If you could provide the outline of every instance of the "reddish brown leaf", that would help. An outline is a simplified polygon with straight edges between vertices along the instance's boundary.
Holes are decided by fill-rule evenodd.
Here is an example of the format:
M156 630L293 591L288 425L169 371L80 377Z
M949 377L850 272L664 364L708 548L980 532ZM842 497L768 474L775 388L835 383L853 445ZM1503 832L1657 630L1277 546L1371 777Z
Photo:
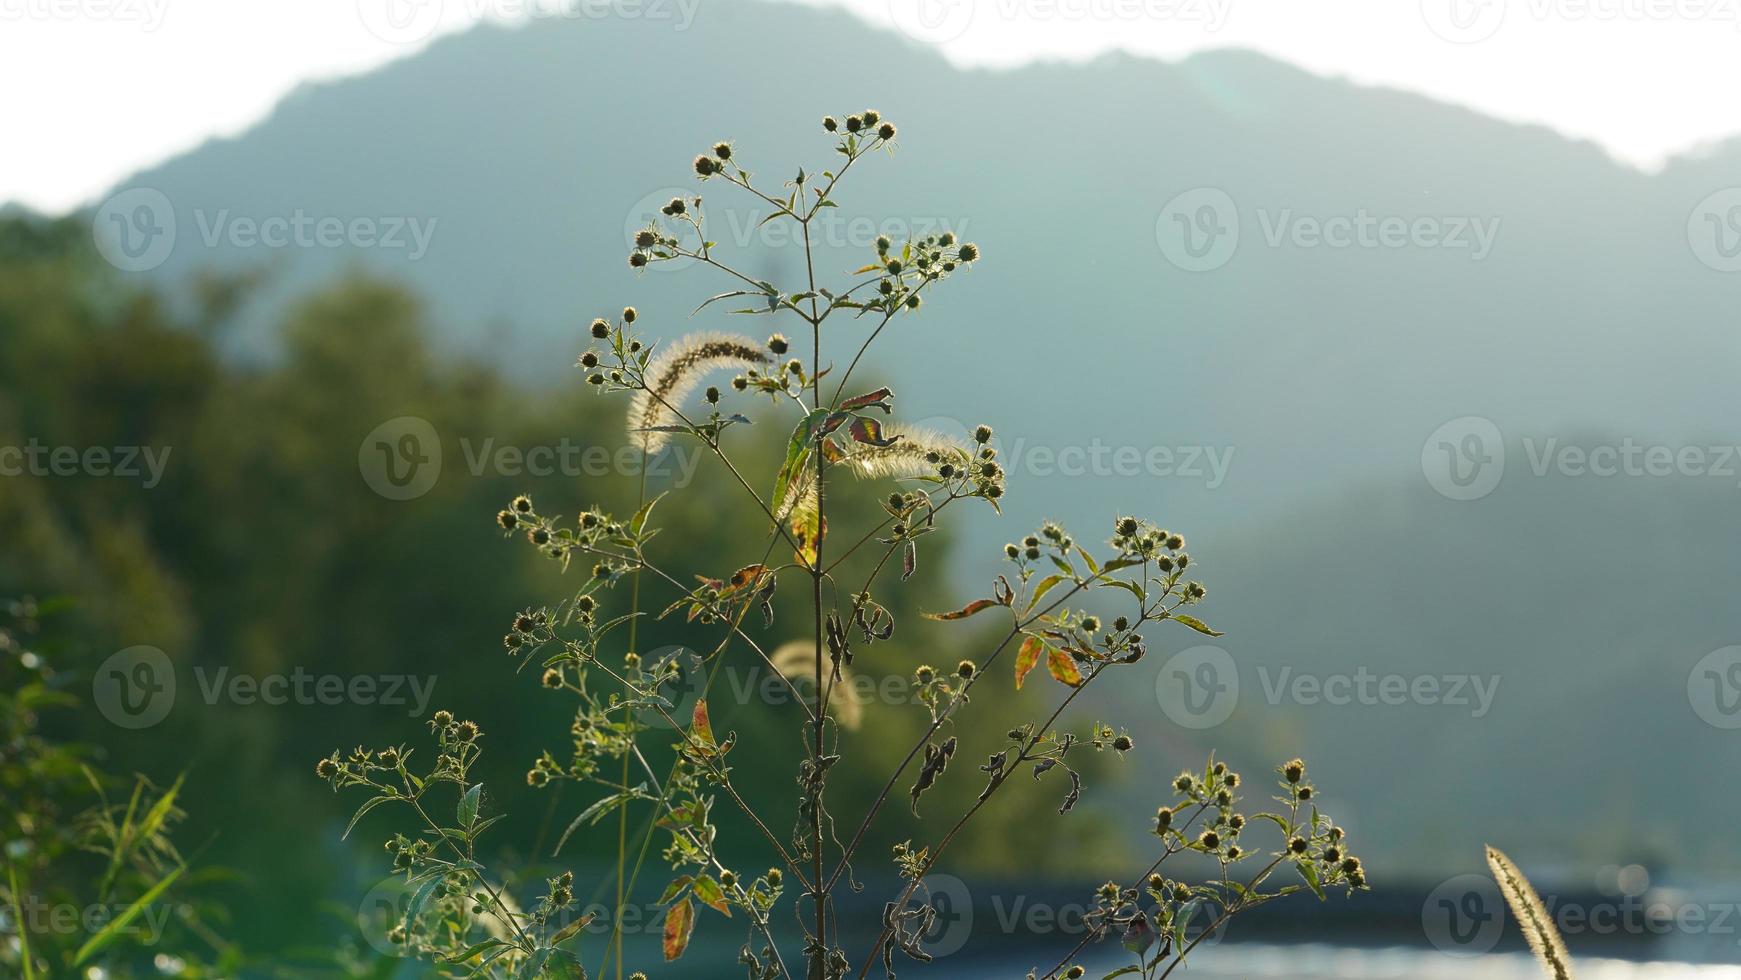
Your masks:
M1029 635L1025 638L1018 652L1015 668L1015 688L1021 689L1028 673L1036 667L1043 651L1049 648L1039 637Z
M881 408L886 412L893 410L885 403L893 397L893 391L887 387L882 387L875 391L848 399L840 405L840 409L850 411L873 406Z
M699 745L711 747L717 744L711 726L708 708L705 699L698 699L693 710L691 734Z
M941 621L947 621L963 619L976 614L986 609L999 605L996 601L989 599L978 599L958 610L942 613L934 613L926 612L920 613L924 618Z
M664 923L662 945L664 957L667 962L673 961L681 957L687 948L693 930L695 913L694 905L687 897L682 903L672 906L667 912Z
M849 433L854 440L860 443L881 447L885 447L894 444L902 437L898 436L885 438L882 434L882 425L874 419L866 418L856 418L849 428Z

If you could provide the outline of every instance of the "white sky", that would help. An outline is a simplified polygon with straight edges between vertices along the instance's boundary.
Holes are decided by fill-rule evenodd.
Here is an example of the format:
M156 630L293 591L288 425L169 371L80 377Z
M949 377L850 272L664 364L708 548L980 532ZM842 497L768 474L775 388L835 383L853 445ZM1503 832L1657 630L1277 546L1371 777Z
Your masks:
M1741 131L1741 0L803 0L841 6L940 46L951 59L964 64L1009 64L1037 58L1084 58L1115 47L1173 59L1207 47L1252 47L1314 71L1421 92L1507 119L1542 123L1599 142L1618 158L1649 168L1673 153ZM0 0L0 198L54 211L86 202L132 171L195 145L208 136L243 131L300 81L359 72L414 52L434 34L460 29L482 17L511 20L536 15L667 18L675 24L706 16L708 5L754 0Z

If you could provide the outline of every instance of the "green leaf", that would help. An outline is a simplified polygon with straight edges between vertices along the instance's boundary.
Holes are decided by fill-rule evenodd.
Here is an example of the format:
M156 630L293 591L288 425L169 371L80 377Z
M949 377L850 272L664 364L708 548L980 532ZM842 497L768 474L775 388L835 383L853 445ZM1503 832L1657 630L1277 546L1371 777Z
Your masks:
M1032 599L1028 608L1030 612L1039 606L1041 599L1055 586L1066 580L1066 576L1059 574L1054 574L1040 581L1035 587Z
M827 409L816 409L797 425L791 434L784 462L777 474L772 509L776 517L787 517L788 496L810 457L814 432L830 414Z
M631 518L628 526L631 536L639 536L653 508L666 493L662 492L644 503Z
M1169 617L1184 625L1204 634L1215 637L1224 636L1224 633L1213 629L1194 617L1187 615L1174 613Z
M632 789L615 793L596 801L576 816L561 836L552 855L558 854L569 838L583 823L595 824L609 813L635 799L652 799L645 791L646 783L643 782Z
M682 875L670 882L656 904L663 905L669 904L682 894L683 890L693 882L692 876Z
M186 870L186 865L178 865L94 935L75 954L74 967L78 967L118 938L132 921L171 886Z
M458 824L463 828L469 828L476 822L482 788L482 783L473 785L460 799L457 805L456 812Z
M436 888L443 884L446 875L436 874L430 876L414 894L406 909L402 925L408 936L412 931L417 918L429 898Z
M355 813L341 836L341 840L346 839L363 815L380 804L391 801L401 799L401 797L381 795L372 798L364 803Z
M35 975L33 955L30 948L26 923L19 900L20 892L15 868L8 864L9 894L13 901L12 914L18 935L23 973L25 980L34 980Z
M519 977L523 980L530 980L537 977L543 973L545 966L553 952L551 947L543 947L535 951L525 962L519 972Z
M459 952L447 957L448 962L457 963L467 960L487 950L508 945L504 940L492 938L475 944Z

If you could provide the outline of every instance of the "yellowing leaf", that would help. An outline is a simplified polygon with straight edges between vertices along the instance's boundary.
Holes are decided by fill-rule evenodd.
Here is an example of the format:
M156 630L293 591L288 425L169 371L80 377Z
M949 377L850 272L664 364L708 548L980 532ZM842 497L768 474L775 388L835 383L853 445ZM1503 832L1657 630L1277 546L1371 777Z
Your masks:
M665 918L662 940L663 956L668 963L681 957L686 949L693 931L695 912L694 905L687 897L683 902L670 908Z
M1082 682L1082 677L1075 663L1066 652L1058 648L1046 645L1047 668L1052 677L1071 687L1079 686Z
M1036 667L1042 653L1048 646L1036 636L1027 636L1019 649L1015 666L1015 687L1020 691L1028 673Z
M704 699L700 699L694 704L691 733L696 743L703 746L712 747L717 745L711 725L707 704Z

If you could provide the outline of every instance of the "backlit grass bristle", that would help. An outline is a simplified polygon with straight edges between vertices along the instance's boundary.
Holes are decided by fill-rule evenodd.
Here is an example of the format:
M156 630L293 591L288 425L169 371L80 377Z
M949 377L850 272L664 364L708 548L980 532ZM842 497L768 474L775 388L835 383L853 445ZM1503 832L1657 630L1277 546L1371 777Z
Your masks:
M741 335L705 332L689 335L674 342L657 353L648 364L645 373L647 389L634 394L628 417L631 434L648 453L655 453L667 444L670 432L636 431L680 423L677 409L707 375L719 370L753 367L767 364L772 359L763 346Z

